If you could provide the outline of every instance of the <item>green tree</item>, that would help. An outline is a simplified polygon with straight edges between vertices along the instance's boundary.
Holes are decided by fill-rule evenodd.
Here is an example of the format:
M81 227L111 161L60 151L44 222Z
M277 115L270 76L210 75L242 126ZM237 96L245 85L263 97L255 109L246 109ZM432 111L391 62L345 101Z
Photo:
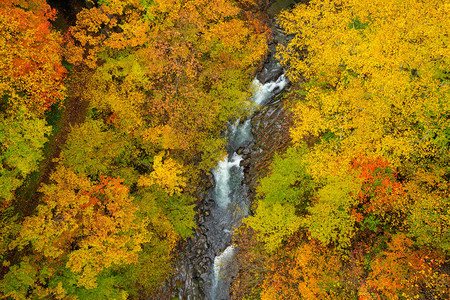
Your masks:
M278 247L282 246L282 242L289 238L292 234L298 230L301 225L301 217L296 216L294 207L289 204L282 205L278 203L271 205L272 204L267 204L263 201L258 201L255 215L245 219L245 223L256 231L258 240L264 243L265 249L269 252L275 251Z
M292 205L299 210L305 209L308 205L314 192L316 186L312 179L307 172L302 156L307 153L307 149L303 147L297 148L289 148L285 154L281 155L275 154L271 167L271 171L269 175L261 179L257 189L258 196L265 202L269 204L273 204L278 203L283 205L288 204Z
M37 169L39 160L42 158L42 150L44 145L51 130L51 127L47 125L45 120L40 119L28 114L25 109L21 109L16 116L0 116L0 198L2 202L1 207L6 206L5 201L8 203L14 199L14 192L22 183L26 176Z
M67 141L62 153L62 158L63 165L79 174L84 174L92 176L97 179L100 174L106 174L108 170L114 165L115 159L118 158L124 146L125 140L108 128L102 121L89 119L87 121L79 125L74 126L69 134Z
M339 177L329 178L329 181L317 192L317 201L308 210L310 214L306 219L306 225L312 237L317 239L324 244L333 244L342 249L350 246L352 237L355 235L356 227L356 219L351 213L351 208L358 203L357 194L361 187L361 183L356 180L351 176L343 177Z

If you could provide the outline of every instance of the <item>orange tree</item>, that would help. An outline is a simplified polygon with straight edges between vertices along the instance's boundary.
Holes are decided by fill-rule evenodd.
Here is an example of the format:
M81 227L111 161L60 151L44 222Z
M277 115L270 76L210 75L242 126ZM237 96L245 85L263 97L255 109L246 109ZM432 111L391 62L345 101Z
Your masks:
M65 94L65 89L63 82L66 70L62 65L62 36L52 29L49 21L54 19L56 13L45 1L37 0L33 1L3 0L0 3L0 30L2 34L0 38L0 95L3 108L8 107L17 108L24 105L33 113L40 115L53 104L62 100Z

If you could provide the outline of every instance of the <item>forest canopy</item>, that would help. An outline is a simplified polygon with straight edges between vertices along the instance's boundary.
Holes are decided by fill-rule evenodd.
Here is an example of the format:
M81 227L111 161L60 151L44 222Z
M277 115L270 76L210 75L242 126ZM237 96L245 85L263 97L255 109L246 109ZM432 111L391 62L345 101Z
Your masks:
M72 2L76 20L70 24L70 18L52 8L43 0L0 0L0 7L0 202L0 248L1 270L0 293L4 298L122 299L149 295L171 275L176 246L195 230L195 207L198 187L224 152L224 141L221 135L227 122L250 113L249 83L267 49L267 29L257 16L259 9L256 3L225 0L204 1L200 0L146 1L124 0Z
M128 299L149 298L173 274L175 257L183 242L197 229L196 207L202 200L199 191L207 186L209 172L226 153L224 133L228 122L251 115L254 105L250 97L250 82L266 58L272 36L265 11L270 1L236 0L107 0L70 1L72 16L50 7L59 1L31 0L0 0L0 297L7 299ZM232 285L232 299L445 299L450 297L449 259L450 251L450 50L450 6L442 0L315 0L299 2L275 17L286 35L286 43L278 43L277 56L290 82L289 91L279 97L293 116L288 149L274 155L269 173L258 182L251 214L236 231L237 260L243 266Z
M450 238L449 160L450 136L449 110L450 98L449 6L443 1L392 1L314 0L285 11L278 16L279 23L292 38L286 45L280 45L278 55L293 85L285 100L295 117L290 132L293 143L286 153L274 157L270 174L259 182L255 215L246 220L253 242L240 242L249 251L246 255L256 262L246 267L263 270L252 276L253 283L245 295L263 299L445 299L450 293L448 266ZM251 277L235 282L234 293L241 295Z

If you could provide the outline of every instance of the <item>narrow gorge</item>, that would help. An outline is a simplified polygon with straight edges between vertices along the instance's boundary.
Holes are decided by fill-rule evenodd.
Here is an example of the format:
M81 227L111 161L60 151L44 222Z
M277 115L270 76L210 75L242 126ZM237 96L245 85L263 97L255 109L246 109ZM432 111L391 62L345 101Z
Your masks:
M0 229L0 299L120 299L141 300L342 299L450 299L450 51L450 6L441 1L353 0L0 0Z
M238 119L228 125L228 130L224 133L228 141L226 148L227 154L211 172L206 190L200 193L197 220L198 228L192 237L188 239L180 253L174 276L155 299L161 296L168 296L180 299L230 299L230 283L240 270L235 260L235 256L239 250L233 243L234 234L246 216L251 212L251 200L254 196L258 178L266 172L275 152L284 150L290 141L289 132L290 116L284 108L281 92L290 84L274 55L277 42L284 42L286 38L278 27L273 29L275 39L270 46L270 54L263 67L250 84L252 93L252 99L256 105L254 110L249 118L245 120Z

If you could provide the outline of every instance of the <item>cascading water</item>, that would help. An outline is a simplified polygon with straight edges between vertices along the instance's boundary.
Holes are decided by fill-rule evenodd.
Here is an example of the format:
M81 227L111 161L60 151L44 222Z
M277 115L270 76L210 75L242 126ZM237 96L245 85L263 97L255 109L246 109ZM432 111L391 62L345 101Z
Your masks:
M230 272L227 268L228 264L233 260L235 245L230 245L218 256L214 260L213 275L212 290L211 294L215 296L220 295L220 292L224 292L224 286L218 284L223 282L222 279L228 278Z
M264 83L266 84L261 84L257 78L254 79L252 83L253 101L257 104L261 106L265 105L274 95L282 91L288 83L288 81L283 73L276 81L270 82Z
M214 198L217 205L226 210L231 201L230 193L232 187L230 183L230 178L233 168L238 169L240 168L240 162L243 158L235 153L234 153L231 158L225 157L219 164L217 168L213 170L213 174L216 181L215 192L215 196Z
M216 183L214 188L210 193L210 197L215 201L211 208L211 214L205 223L208 230L208 239L213 251L219 251L219 253L214 253L215 258L208 278L204 278L205 282L205 294L207 299L216 300L229 299L229 289L232 273L233 275L233 258L234 254L238 249L231 245L233 229L239 226L242 219L248 215L248 208L247 187L241 184L244 178L243 168L240 165L242 157L235 152L240 148L244 146L251 141L251 118L243 122L237 121L228 128L228 155L218 165L212 172ZM259 105L266 105L274 95L280 92L287 85L288 81L283 74L275 81L262 84L255 78L252 83L253 101Z

